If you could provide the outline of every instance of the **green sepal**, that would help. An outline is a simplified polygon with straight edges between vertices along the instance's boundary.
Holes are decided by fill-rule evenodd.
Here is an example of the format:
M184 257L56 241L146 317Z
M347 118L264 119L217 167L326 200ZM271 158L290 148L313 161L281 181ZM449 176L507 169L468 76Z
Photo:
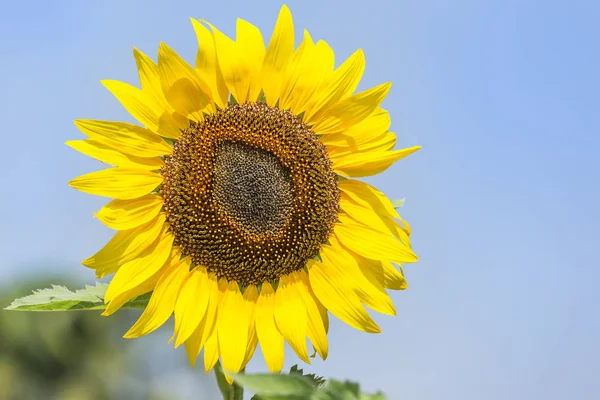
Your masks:
M391 202L394 209L398 209L403 207L406 199L404 198L402 199L396 200L392 200Z
M261 90L258 96L257 101L258 103L267 104L267 100L263 90Z

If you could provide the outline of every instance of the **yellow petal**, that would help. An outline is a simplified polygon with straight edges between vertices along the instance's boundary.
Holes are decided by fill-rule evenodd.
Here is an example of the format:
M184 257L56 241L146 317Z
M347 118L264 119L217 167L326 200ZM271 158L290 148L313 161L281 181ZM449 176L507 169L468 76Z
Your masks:
M161 86L157 65L145 54L134 48L134 55L143 92L157 102L166 112L160 115L158 129L161 135L173 139L178 139L181 135L181 131L189 127L189 120L180 114L176 112L166 99Z
M388 216L387 212L382 215L378 214L373 207L365 207L364 205L360 205L350 198L351 197L342 191L339 203L342 210L354 221L367 226L380 232L393 235L405 244L405 245L410 247L410 240L407 234Z
M250 65L245 58L243 51L235 42L212 25L205 21L201 21L209 25L213 31L219 67L226 85L229 90L240 105L248 100L248 94L252 72L250 69Z
M215 365L219 358L219 345L217 332L216 331L207 339L204 349L204 356L205 372L208 373Z
M236 281L231 281L220 302L218 313L217 328L220 350L224 370L235 373L239 371L242 367L248 343L248 335L250 319L250 313L251 305L244 298Z
M340 286L339 282L344 280L344 276L339 274L332 266L326 263L319 263L313 260L309 260L307 264L309 278L311 287L319 301L333 314L341 320L353 327L360 330L372 333L379 333L381 330L372 319L364 308L355 292L345 287Z
M398 218L402 225L399 227L406 232L406 234L410 236L411 232L411 228L410 226L403 218L399 217Z
M329 238L330 245L325 245L321 247L320 254L324 264L328 265L328 270L339 276L343 276L343 280L340 281L340 286L354 291L361 301L366 305L378 312L388 315L395 315L395 309L391 300L385 291L381 283L374 279L370 271L366 276L360 266L357 257L347 249L343 247L337 239L333 236Z
M265 48L261 32L257 27L248 22L241 19L237 19L236 26L236 46L247 66L249 83L248 84L248 101L252 102L256 101L261 91L261 75L262 65L265 54Z
M330 107L321 116L317 115L314 119L315 120L313 128L317 134L333 134L343 132L354 125L364 120L376 110L387 95L392 83L386 83L367 90L341 100Z
M206 271L204 267L197 267L189 272L187 280L185 280L181 288L174 312L175 314L175 333L178 335L174 346L177 347L182 343L187 340L196 329L205 315L210 297L209 284L209 280Z
M157 65L146 55L137 49L135 47L133 50L141 86L143 92L154 100L167 110L169 106L162 91Z
M189 119L198 122L203 120L203 112L207 112L211 113L215 111L214 104L211 98L210 88L200 77L196 70L184 61L177 53L164 43L161 43L159 48L158 57L158 69L163 91L168 102L176 111Z
M354 92L362 76L365 66L365 61L364 54L360 48L352 55L325 80L325 84L321 85L315 92L312 100L308 106L304 118L305 122L311 125L318 121L330 107L345 97Z
M320 356L324 360L327 358L328 354L327 328L322 315L324 308L315 296L311 288L308 276L304 270L300 270L295 274L299 283L299 292L306 308L308 320L308 335L309 339Z
M309 63L307 62L315 46L308 31L304 29L304 37L301 43L295 52L291 62L284 75L279 103L279 109L290 109L294 93L298 96L301 89L301 84L297 85L298 81L302 75L303 70L308 67ZM313 80L309 81L313 84L313 91L315 86ZM295 114L299 114L294 111Z
M338 181L338 188L353 201L364 208L370 208L380 215L386 215L392 218L398 218L400 217L389 199L381 192L372 186L360 181L351 179Z
M406 245L392 236L378 231L356 222L351 219L344 214L339 214L338 218L340 222L335 224L334 231L334 236L346 247L351 249L358 254L370 259L390 261L399 263L414 262L418 260L414 252Z
M391 132L385 132L380 135L364 141L359 142L344 134L324 135L321 138L332 136L337 136L342 138L336 141L341 144L339 146L326 145L331 160L335 159L337 160L350 155L358 153L381 152L391 151L394 147L396 143L396 135Z
M108 145L100 141L91 139L76 140L64 142L65 144L81 153L105 163L113 166L139 169L154 170L160 169L164 164L163 160L158 157L153 157L145 158L124 154L117 148Z
M251 326L251 333L250 331L249 336L248 343L246 353L244 359L242 368L245 368L253 356L255 352L258 342L258 338L256 334L255 326Z
M255 352L258 341L258 338L256 332L255 320L256 316L256 309L258 297L258 291L255 285L249 285L244 292L243 296L246 303L246 309L249 314L249 322L248 339L246 349L246 351L242 365L242 368L244 368L250 360Z
M216 328L217 317L220 303L223 291L222 291L216 276L213 272L209 276L209 289L210 297L206 315L200 325L203 326L201 341L201 346L205 343Z
M180 260L180 255L176 253L165 264L166 268L164 272L160 277L152 294L148 304L140 317L136 322L124 336L126 338L136 338L147 334L155 330L165 323L173 312L177 299L179 293L180 287L188 273L190 265L189 259Z
M162 105L156 100L139 89L123 82L112 80L103 80L101 83L114 95L128 112L137 120L148 129L163 136L171 138L179 138L181 133L169 110Z
M408 148L392 151L385 151L351 154L332 161L334 171L340 175L348 177L362 177L375 175L382 172L391 166L395 162L413 153L421 148L420 145Z
M208 288L207 290L209 298L206 312L204 316L196 329L185 343L186 350L189 359L192 366L194 366L197 357L201 349L212 334L214 330L219 301L219 293L216 276L213 272L208 275Z
M334 52L325 41L318 41L313 47L309 41L303 50L304 53L299 66L300 70L293 87L287 87L283 92L292 98L289 101L289 108L297 115L306 111L319 100L317 89L323 85L332 75L334 64Z
M300 289L298 279L291 275L281 277L275 295L275 300L274 315L277 328L299 357L310 365L306 344L308 325L307 311L299 292Z
M411 244L408 236L410 233L410 225L404 220L400 216L389 199L385 195L375 188L363 182L350 179L339 181L338 188L354 202L364 208L373 209L378 215L399 219L403 226L394 221L394 229L399 228L406 234L404 235L400 232L395 233L395 236L399 238L406 244Z
M132 199L140 197L150 193L160 185L163 180L163 176L145 170L126 168L111 168L86 174L76 178L69 182L70 186L83 192L95 195L120 199Z
M379 280L384 287L394 290L404 290L408 288L408 285L404 277L392 263L384 261L379 261L362 258L358 261L362 271L369 270L373 277Z
M118 295L111 300L102 314L104 316L109 316L121 308L124 304L138 296L145 294L154 290L159 279L167 268L167 263L148 279L137 286Z
M110 146L118 149L125 154L141 157L154 157L164 155L171 154L173 150L171 146L156 134L148 130L135 125L119 122L115 122L92 120L75 120L74 123L82 132L91 138L105 143Z
M375 138L387 132L391 124L391 120L388 111L378 107L373 113L363 120L349 128L342 133L326 135L319 138L328 148L331 146L336 147L359 146L364 143L371 141Z
M148 279L164 265L172 251L174 237L172 233L164 233L166 226L163 232L152 244L143 251L134 259L121 266L111 281L106 291L104 299L106 303L116 296L139 285L143 282Z
M135 199L127 200L114 200L108 203L94 215L109 228L117 230L126 230L134 228L148 222L157 216L161 209L163 204L163 200L160 196L151 194Z
M163 228L166 216L163 212L150 221L135 228L118 232L102 249L92 256L82 262L83 265L90 268L96 269L96 277L101 278L106 275L117 271L121 265L132 260L155 241Z
M228 103L228 96L229 92L218 64L214 37L210 30L195 19L191 19L197 38L199 47L196 58L196 69L202 78L208 85L212 94L213 99L219 108L225 108Z
M265 361L271 373L276 373L280 372L283 366L284 358L284 340L275 323L274 314L274 309L275 293L269 281L262 284L261 291L257 301L256 316L256 330Z
M396 315L396 310L391 300L385 290L387 286L384 277L380 272L368 267L366 263L360 262L363 260L359 260L358 264L360 271L369 284L361 287L362 294L358 294L363 300L365 295L371 299L362 301L374 310L389 315ZM384 303L380 301L381 298L385 298L385 303L384 309L378 308L384 305ZM372 306L374 303L376 307Z
M294 55L294 30L292 16L287 6L283 5L281 9L263 61L261 77L262 86L268 105L274 106L282 95L284 79L287 70L290 66Z

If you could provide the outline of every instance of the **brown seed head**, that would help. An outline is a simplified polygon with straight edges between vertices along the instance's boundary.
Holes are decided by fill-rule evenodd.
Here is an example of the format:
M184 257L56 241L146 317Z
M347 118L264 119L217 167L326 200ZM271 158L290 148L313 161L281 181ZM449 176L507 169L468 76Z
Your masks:
M160 192L164 199L168 222L175 236L175 242L196 264L204 266L219 277L235 280L243 286L278 281L279 277L301 269L317 254L321 245L327 242L338 212L339 193L336 174L332 170L326 149L312 130L292 113L260 103L248 103L241 105L233 105L206 117L204 121L188 128L174 145L174 152L166 158L162 172L164 179Z

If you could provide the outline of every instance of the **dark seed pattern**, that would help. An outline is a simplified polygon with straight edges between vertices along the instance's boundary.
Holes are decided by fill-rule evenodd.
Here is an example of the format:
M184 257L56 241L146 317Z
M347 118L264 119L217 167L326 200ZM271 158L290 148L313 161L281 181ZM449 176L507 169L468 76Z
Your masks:
M206 117L204 121L188 128L174 145L174 152L165 159L165 165L161 171L164 181L160 189L168 221L175 237L175 243L198 265L204 266L219 277L237 281L242 286L278 281L280 277L303 268L308 260L317 255L321 245L327 242L339 209L339 193L336 174L332 170L326 149L312 130L292 113L260 103L247 103L242 105L232 105Z
M278 158L267 151L238 142L223 141L219 144L213 166L213 199L226 215L253 234L280 233L288 223L293 206L293 187L290 177L289 169L282 165Z

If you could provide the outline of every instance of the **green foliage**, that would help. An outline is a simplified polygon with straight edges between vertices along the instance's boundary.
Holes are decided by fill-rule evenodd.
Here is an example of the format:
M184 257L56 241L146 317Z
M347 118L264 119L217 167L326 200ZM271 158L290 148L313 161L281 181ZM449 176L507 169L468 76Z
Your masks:
M304 375L302 370L295 366L290 370L290 375L253 374L249 375L245 374L239 374L235 375L235 382L255 393L251 400L386 400L386 398L382 393L372 394L361 393L360 388L358 383L348 381L344 382L333 380L326 381L321 377L317 377L313 374Z
M55 285L49 288L33 290L33 294L14 300L5 310L32 311L56 311L79 310L102 310L106 308L104 301L104 297L108 284L96 282L94 286L87 286L83 289L72 291L63 286ZM121 308L144 308L147 304L150 297L150 293L135 297Z
M123 341L120 335L131 326L133 315L129 312L118 313L110 318L105 318L96 313L89 312L71 313L37 313L0 311L0 400L42 400L49 399L72 400L163 400L176 398L172 393L158 392L156 387L134 383L152 381L151 371L144 369L150 357L147 351ZM26 293L37 287L51 287L50 283L45 280L25 281L0 288L0 304L5 305L19 294ZM52 281L70 282L64 277L53 276ZM59 289L59 293L65 294L65 290ZM86 294L94 295L90 289Z
M315 390L315 387L310 378L296 374L287 375L267 374L253 374L249 375L243 374L235 375L235 381L257 394L251 399L256 400L295 399L308 399Z

